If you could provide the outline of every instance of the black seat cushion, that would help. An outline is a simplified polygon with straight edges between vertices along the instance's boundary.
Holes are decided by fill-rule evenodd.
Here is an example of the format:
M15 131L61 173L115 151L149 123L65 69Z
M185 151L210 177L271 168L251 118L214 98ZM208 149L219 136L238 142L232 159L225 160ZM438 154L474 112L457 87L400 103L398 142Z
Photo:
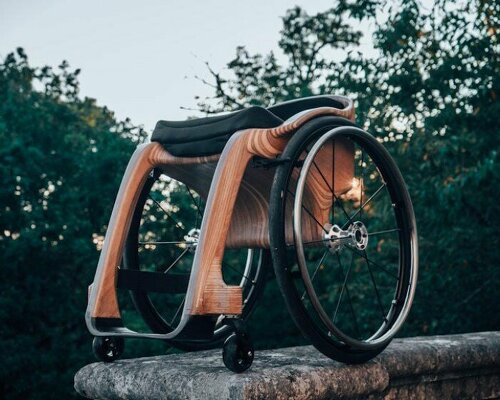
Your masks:
M185 157L204 156L221 153L228 140L236 131L249 128L270 128L278 126L285 120L299 112L309 109L326 106L330 107L343 108L342 104L329 96L316 96L286 102L267 108L255 106L227 114L220 115L183 121L158 121L152 135L151 141L161 142L172 155Z
M154 130L151 140L164 144L168 151L175 156L202 156L216 154L221 152L232 134L239 130L247 128L270 128L280 125L283 121L278 117L263 107L254 106L249 108L226 114L210 117L180 121L158 121Z

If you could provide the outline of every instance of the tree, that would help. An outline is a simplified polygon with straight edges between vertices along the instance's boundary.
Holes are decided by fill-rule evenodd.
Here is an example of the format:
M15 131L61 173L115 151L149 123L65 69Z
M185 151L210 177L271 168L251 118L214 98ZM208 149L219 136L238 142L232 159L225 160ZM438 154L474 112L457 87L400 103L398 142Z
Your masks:
M286 59L281 65L273 52L266 55L251 54L243 47L238 47L226 73L213 72L215 95L200 102L200 108L208 113L238 109L253 104L269 105L285 100L315 94L346 94L356 101L358 123L385 142L401 168L414 202L420 238L421 270L414 309L404 330L405 335L445 333L500 329L500 306L496 294L500 289L500 275L495 261L500 257L498 233L500 207L497 199L500 195L498 148L499 77L498 28L500 5L492 0L462 1L436 0L428 10L417 1L350 1L340 0L330 9L311 16L297 6L284 15L279 47ZM360 48L361 32L353 28L362 24L375 26L373 40L377 55L370 58L363 55Z
M78 97L78 70L72 71L65 61L56 69L31 67L22 49L10 54L0 63L0 231L0 307L1 335L0 398L59 399L74 395L72 388L73 376L77 369L93 359L90 349L90 336L86 331L84 320L88 285L92 280L98 257L97 246L104 233L124 167L135 145L143 139L144 132L127 121L117 121L107 108L97 106L94 99Z

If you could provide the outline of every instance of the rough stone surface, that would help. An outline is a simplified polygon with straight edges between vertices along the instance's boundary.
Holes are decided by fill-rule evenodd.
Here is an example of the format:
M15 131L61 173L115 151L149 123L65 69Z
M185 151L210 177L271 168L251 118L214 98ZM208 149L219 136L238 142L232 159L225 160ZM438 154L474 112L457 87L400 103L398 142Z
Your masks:
M82 368L75 376L75 388L81 395L94 399L251 399L438 399L500 398L500 331L456 335L395 339L384 352L373 360L361 365L348 365L332 361L310 346L258 351L252 368L241 375L227 371L222 362L220 350L115 361L114 363L93 363Z

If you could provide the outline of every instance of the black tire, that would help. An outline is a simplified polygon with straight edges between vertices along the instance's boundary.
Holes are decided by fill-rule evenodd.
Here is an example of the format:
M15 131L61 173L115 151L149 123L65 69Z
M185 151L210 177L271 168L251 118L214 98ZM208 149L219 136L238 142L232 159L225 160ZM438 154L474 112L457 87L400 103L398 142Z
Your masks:
M232 333L225 341L223 347L223 362L226 367L233 372L237 373L241 373L247 370L252 365L254 357L254 348L252 343L246 335Z
M254 250L251 268L248 274L248 279L243 279L243 297L244 301L242 319L247 319L254 309L256 302L263 292L267 275L270 271L271 256L268 250ZM141 270L141 261L138 251L139 234L145 205L154 183L158 178L160 174L155 172L146 182L139 198L131 223L123 255L123 268ZM136 309L140 314L149 329L154 333L166 334L170 332L175 328L161 313L149 293L142 291L130 291L131 298ZM230 327L217 322L213 337L210 341L202 342L184 342L177 340L171 344L184 351L202 350L220 347L231 331Z
M94 337L92 344L92 349L95 357L99 360L106 362L112 362L117 359L121 356L124 350L124 339L121 337Z
M300 128L289 141L280 158L291 161L279 165L276 171L270 198L270 230L271 250L276 277L288 309L296 325L318 350L330 358L347 363L361 363L373 358L388 345L394 335L378 342L349 341L325 325L317 308L313 306L306 307L303 299L307 291L296 282L297 273L293 271L297 256L291 250L285 239L285 219L291 215L285 211L290 188L294 183L291 177L295 168L302 168L304 160L299 160L306 147L310 146L333 129L338 128L335 133L363 143L368 147L383 167L383 178L389 180L388 191L398 205L397 212L405 229L404 238L399 240L403 245L401 267L405 271L398 276L397 288L402 296L408 294L411 303L415 287L418 264L416 251L416 227L410 198L398 168L384 147L372 136L356 127L350 121L336 117L320 117L309 122ZM395 322L400 326L400 321L395 319L387 324L387 329L396 327ZM401 314L405 305L401 305L401 310L397 311ZM408 309L404 308L405 317ZM409 262L412 269L408 270ZM302 283L304 278L301 270ZM307 292L309 298L312 292ZM362 209L362 200L359 205ZM381 332L380 337L385 337ZM367 259L366 264L370 268Z

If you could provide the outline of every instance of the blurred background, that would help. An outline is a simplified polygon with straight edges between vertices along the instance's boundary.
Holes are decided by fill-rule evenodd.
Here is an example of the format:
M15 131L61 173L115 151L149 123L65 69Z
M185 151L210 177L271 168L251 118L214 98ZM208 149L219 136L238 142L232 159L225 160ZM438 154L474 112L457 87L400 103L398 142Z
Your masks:
M92 280L114 199L127 162L136 145L147 140L157 119L182 119L241 108L252 104L265 105L316 94L343 94L356 100L357 123L382 140L400 167L413 200L419 233L420 273L415 303L400 336L428 335L500 329L499 204L499 42L500 3L487 0L459 1L392 1L365 0L298 2L279 1L238 3L223 1L114 2L77 3L58 0L45 2L0 0L0 354L0 397L11 399L55 399L76 397L72 385L74 372L94 358L84 320L88 286ZM249 324L257 349L306 344L288 315L272 275ZM173 352L165 343L130 340L124 358ZM174 194L177 202L189 201L188 195Z

